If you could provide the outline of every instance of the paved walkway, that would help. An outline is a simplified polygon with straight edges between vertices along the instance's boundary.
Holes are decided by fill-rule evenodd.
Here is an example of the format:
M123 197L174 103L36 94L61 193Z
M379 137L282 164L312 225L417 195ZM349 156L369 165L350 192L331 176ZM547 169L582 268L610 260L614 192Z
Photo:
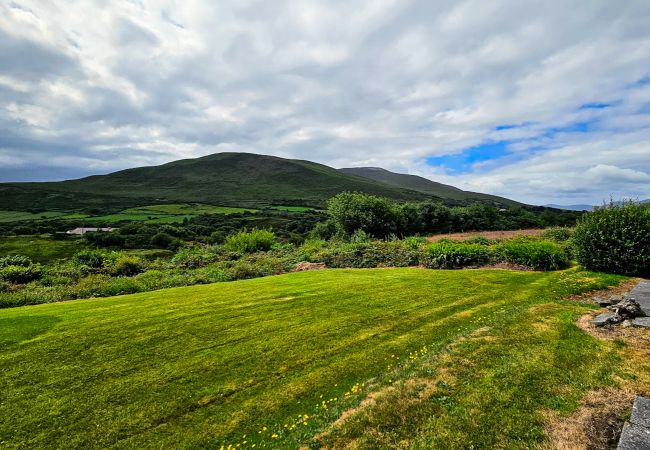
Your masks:
M628 293L626 297L633 299L640 305L642 309L646 316L650 316L650 281L642 281Z
M625 423L618 445L617 450L650 450L650 399L645 397L637 396L634 402L630 421Z

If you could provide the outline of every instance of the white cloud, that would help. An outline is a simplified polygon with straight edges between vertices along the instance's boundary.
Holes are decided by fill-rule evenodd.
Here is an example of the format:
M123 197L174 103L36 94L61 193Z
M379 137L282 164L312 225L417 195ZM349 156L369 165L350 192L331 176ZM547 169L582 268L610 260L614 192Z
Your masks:
M263 1L116 1L106 5L82 1L0 1L0 158L26 167L47 160L77 168L80 174L96 169L104 171L227 150L246 151L315 160L338 167L365 164L422 174L460 187L495 193L530 202L598 202L611 194L650 197L650 89L648 59L650 52L650 2L637 0L623 2L581 0L570 5L558 0L538 2L464 0L457 2L415 0L267 2ZM473 173L457 173L423 163L428 156L454 154L485 142L507 140L515 156L475 164ZM579 108L588 103L608 103L608 108ZM589 123L588 131L571 129L577 123ZM497 130L499 125L521 125Z

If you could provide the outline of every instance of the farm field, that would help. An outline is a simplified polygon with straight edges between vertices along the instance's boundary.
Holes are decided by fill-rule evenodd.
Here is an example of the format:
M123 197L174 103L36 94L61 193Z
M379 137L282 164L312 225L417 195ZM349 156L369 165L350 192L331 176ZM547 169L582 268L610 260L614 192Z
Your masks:
M638 373L620 373L621 345L591 337L573 324L577 318L594 307L561 300L563 296L619 283L623 277L571 270L555 272L515 272L499 270L440 271L421 269L346 269L303 272L250 280L174 289L131 295L0 310L0 442L2 446L102 448L229 448L297 448L301 446L341 448L353 442L357 448L530 448L545 444L544 417L571 414L586 391L613 383L617 376L632 379L648 376L648 361L638 363ZM374 400L353 411L368 396ZM332 425L344 413L347 418Z
M89 224L98 223L116 223L129 221L142 222L150 224L178 223L199 215L226 214L257 213L259 209L219 206L203 204L161 204L130 208L113 214L95 215L57 211L50 211L34 213L6 210L0 210L0 223L6 223L22 221L39 221L51 219L83 220ZM299 206L274 205L267 208L278 211L293 212L305 212L314 209L309 207Z
M0 210L0 223L5 223L21 221L42 220L55 218L64 216L68 213L62 212L49 211L34 213L23 211Z

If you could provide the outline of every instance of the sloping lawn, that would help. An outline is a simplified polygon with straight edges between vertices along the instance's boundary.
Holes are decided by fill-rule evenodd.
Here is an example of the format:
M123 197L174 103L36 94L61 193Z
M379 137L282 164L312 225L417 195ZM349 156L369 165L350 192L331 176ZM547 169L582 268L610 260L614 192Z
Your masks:
M572 322L588 308L559 300L562 295L618 283L620 277L569 271L550 273L516 272L493 270L436 271L423 269L371 269L304 272L236 282L173 289L126 296L0 310L0 448L218 448L238 445L242 448L342 447L354 441L358 448L487 448L531 448L545 442L540 413L543 409L571 410L585 390L611 382L617 358L616 349L581 332ZM369 395L376 396L376 408L369 407L332 427L332 423L347 409L355 407ZM380 400L393 397L388 406Z

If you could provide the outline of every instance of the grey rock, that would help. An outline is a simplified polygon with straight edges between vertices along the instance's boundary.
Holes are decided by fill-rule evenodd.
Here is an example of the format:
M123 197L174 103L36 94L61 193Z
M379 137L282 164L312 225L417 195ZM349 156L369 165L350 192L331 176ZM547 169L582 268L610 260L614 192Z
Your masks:
M634 424L625 423L622 432L617 449L618 450L650 450L650 429L645 428Z
M610 324L612 324L620 322L619 317L615 313L611 312L606 312L608 313L603 313L594 318L591 322L591 324L600 327Z
M632 321L632 325L636 327L649 328L650 328L650 317L637 317Z
M621 326L625 328L631 327L633 325L632 320L627 319L622 322Z
M650 429L650 398L645 397L641 396L636 396L633 404L631 417L630 421L632 424L644 427Z
M638 302L633 298L627 298L621 302L614 305L607 307L611 311L622 318L621 320L625 319L638 317L646 315L642 310Z
M616 303L621 300L618 300L610 298L604 299L599 297L595 297L594 300L599 306L604 307L610 306Z
M634 288L633 288L627 296L627 298L631 298L636 300L645 316L650 316L650 282L645 281L640 283Z

